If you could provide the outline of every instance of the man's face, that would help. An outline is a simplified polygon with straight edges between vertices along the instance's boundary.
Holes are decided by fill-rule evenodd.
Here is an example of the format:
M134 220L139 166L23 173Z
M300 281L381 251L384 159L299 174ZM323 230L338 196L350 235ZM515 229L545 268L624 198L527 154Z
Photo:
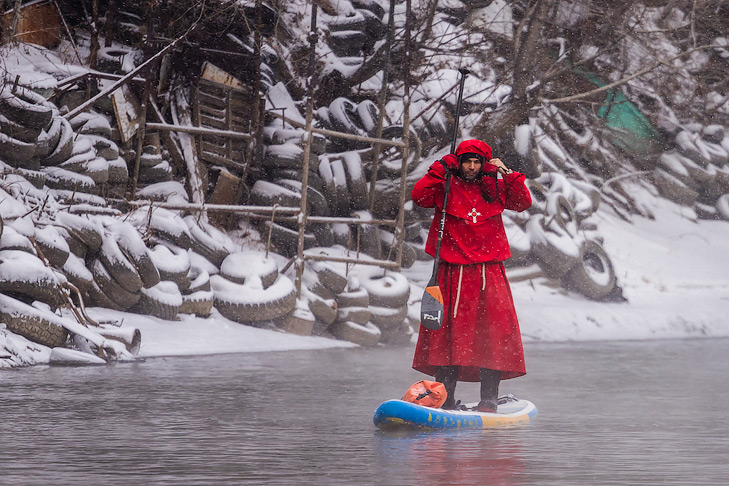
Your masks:
M479 176L482 166L482 162L478 159L474 157L462 161L460 165L463 178L468 181L474 181Z

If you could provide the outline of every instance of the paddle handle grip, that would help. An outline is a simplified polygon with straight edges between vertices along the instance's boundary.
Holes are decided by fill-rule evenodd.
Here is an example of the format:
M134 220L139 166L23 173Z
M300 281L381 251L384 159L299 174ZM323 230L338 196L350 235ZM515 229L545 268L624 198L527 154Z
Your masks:
M454 126L452 138L451 142L450 153L455 154L458 132L460 115L462 103L465 80L470 71L464 68L458 68L461 75L455 115Z

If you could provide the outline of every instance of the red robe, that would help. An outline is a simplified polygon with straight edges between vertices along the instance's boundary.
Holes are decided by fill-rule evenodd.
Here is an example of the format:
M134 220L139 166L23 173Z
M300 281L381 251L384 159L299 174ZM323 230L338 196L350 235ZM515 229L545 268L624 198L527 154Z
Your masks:
M460 365L459 380L476 382L480 381L479 368L501 370L501 379L513 378L526 374L519 326L510 289L502 261L510 257L510 251L501 216L504 209L522 211L531 207L531 196L524 182L526 176L516 172L506 175L500 182L491 176L497 169L486 162L482 170L488 175L471 183L454 174L451 179L446 221L441 249L438 276L439 285L444 299L444 317L442 327L436 331L429 330L421 325L412 368L433 376L436 366ZM435 214L426 244L426 251L434 257L441 214L445 182L445 169L439 160L433 164L426 175L416 183L410 197L421 207L435 207ZM491 148L478 140L468 140L459 145L456 154L473 152L482 154L487 160L491 159ZM456 156L447 155L444 160L450 168L458 169Z

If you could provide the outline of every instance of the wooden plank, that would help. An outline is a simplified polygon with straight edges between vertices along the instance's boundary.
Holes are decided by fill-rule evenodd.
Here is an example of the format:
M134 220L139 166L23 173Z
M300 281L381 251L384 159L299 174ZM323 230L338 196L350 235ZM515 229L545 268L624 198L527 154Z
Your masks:
M221 169L210 199L211 204L216 204L231 205L237 203L235 196L237 192L237 187L240 182L240 178L232 174L227 170Z
M201 115L205 115L216 119L225 120L226 118L226 112L225 108L220 109L212 108L203 104L198 103L199 110Z
M225 100L223 100L217 95L209 94L203 91L204 90L199 90L198 95L198 103L202 104L209 107L216 109L224 109L226 105L225 104Z
M216 155L208 152L203 152L201 155L201 159L202 159L209 163L219 165L239 171L241 171L245 168L244 164L239 162L222 157Z
M202 135L203 139L201 139L209 144L220 147L226 147L230 144L232 140L236 140L235 146L244 147L246 146L246 143L241 141L237 139L232 139L229 137L220 136Z
M235 153L230 157L227 145L220 145L212 144L203 139L201 142L202 150L209 153L214 154L229 160L242 160L243 158L242 153L237 157ZM242 147L244 150L245 146ZM242 152L242 150L238 151Z
M202 211L216 211L236 213L255 213L270 214L275 211L278 214L295 214L300 211L300 207L294 207L280 206L275 208L268 206L236 205L207 204L193 203L176 203L138 200L133 201L119 200L119 204L132 207L147 207L152 206L155 208L163 208L173 210Z
M214 118L201 114L200 114L198 121L199 127L204 128L210 128L218 130L222 132L227 132L227 125L223 119Z
M243 133L232 131L220 130L203 127L198 127L190 125L176 125L164 123L148 123L147 128L165 131L174 131L184 133L199 135L218 135L243 140L249 140L252 136L247 133Z
M214 83L219 85L223 85L231 89L242 91L250 93L250 88L230 74L211 63L206 61L203 66L201 77L201 81Z
M111 94L111 98L114 111L122 142L127 143L136 134L140 127L139 120L141 109L140 105L127 85L123 85Z

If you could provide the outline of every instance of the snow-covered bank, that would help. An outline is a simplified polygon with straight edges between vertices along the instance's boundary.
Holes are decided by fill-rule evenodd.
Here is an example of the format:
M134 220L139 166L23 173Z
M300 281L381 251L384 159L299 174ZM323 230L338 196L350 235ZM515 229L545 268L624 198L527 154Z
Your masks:
M655 215L655 220L636 217L631 225L618 218L610 210L600 210L597 214L605 248L611 256L626 303L599 303L543 285L521 282L512 285L524 337L546 341L589 340L660 339L667 338L729 336L729 251L726 244L729 238L729 226L726 222L698 220L692 210L657 197L647 201Z
M655 220L637 217L630 223L623 221L608 208L601 208L597 214L605 247L609 251L627 302L617 303L594 302L574 293L569 293L542 277L513 283L512 287L525 341L622 340L729 336L729 251L726 246L729 236L729 223L718 221L697 220L692 210L646 194L646 201L655 215ZM139 357L147 357L321 349L336 347L353 347L353 343L317 337L306 337L243 325L227 320L216 312L206 319L183 315L179 321L166 321L151 317L93 307L90 312L96 320L122 320L122 326L137 327L143 335ZM18 364L41 364L49 362L49 349L3 331L0 342L16 354L7 356L0 362L12 359ZM426 261L402 272L413 282L413 292L418 292L427 279L431 268Z
M135 326L141 331L143 339L139 354L140 357L195 355L246 352L258 352L320 349L338 347L356 347L354 343L313 336L300 336L280 331L258 328L241 324L228 320L215 311L207 318L199 318L189 315L180 315L180 321L167 321L152 317L137 314L116 312L108 309L97 308L92 310L92 315L101 320L123 319L122 326Z

